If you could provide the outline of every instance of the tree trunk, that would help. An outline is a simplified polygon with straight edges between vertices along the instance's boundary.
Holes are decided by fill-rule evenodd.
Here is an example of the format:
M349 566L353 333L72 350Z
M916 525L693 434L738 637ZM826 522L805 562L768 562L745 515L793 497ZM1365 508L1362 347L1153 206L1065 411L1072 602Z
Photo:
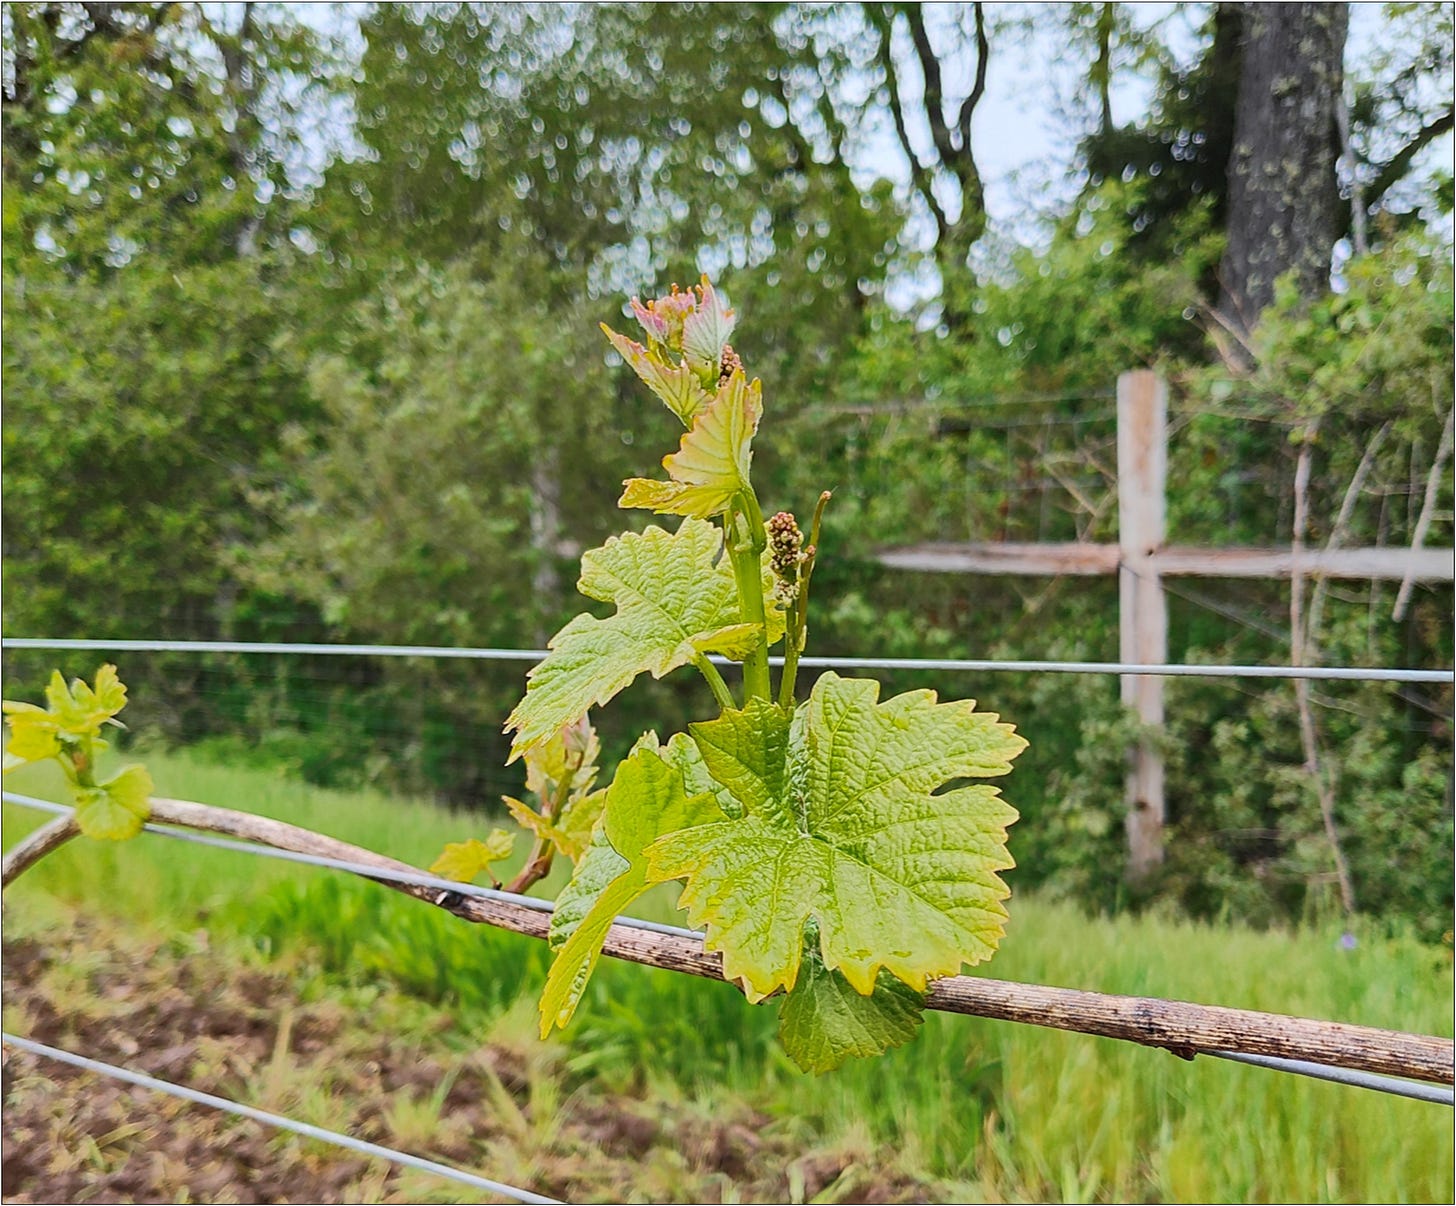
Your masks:
M1295 270L1302 294L1313 296L1327 288L1332 248L1339 229L1337 107L1341 102L1348 6L1342 3L1249 4L1245 10L1241 77L1237 104L1234 145L1229 162L1228 241L1220 268L1222 317L1237 331L1246 335L1273 298L1276 279Z

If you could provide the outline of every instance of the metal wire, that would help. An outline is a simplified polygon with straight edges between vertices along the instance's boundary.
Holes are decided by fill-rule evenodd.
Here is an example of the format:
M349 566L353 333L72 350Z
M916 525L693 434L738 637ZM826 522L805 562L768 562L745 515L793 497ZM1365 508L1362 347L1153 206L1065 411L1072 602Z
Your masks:
M476 1175L454 1167L279 1115L103 1062L44 1045L6 1032L0 1034L0 1040L7 1046L210 1108L242 1117L369 1156L430 1173L523 1203L560 1205L558 1200Z
M174 827L149 823L143 828L158 835L248 854L340 870L378 879L443 889L463 895L507 901L545 913L554 912L554 902L505 891L478 887L423 874L381 869L368 864L299 853L185 831ZM1453 1105L1453 1090L1390 1077L1306 1061L1225 1051L1205 1051L1201 1054L1438 1104ZM614 922L630 928L702 940L702 932L619 915ZM71 813L74 809L53 802L4 791L4 801L57 814Z
M1456 1090L1447 1087L1408 1081L1397 1078L1299 1060L1290 1060L1254 1054L1226 1051L1208 1051L1199 1053L1258 1067L1271 1068L1349 1086L1364 1088L1447 1106L1456 1106Z
M1264 678L1456 684L1456 669L1435 670L1352 667L1167 664L1024 660L833 657L802 656L801 667L937 671L1111 674L1128 674L1167 677ZM202 641L3 638L0 648L12 649L325 655L438 658L517 662L536 662L547 656L548 650L351 644ZM718 664L733 664L716 655L710 659ZM771 664L782 665L783 657L770 657Z

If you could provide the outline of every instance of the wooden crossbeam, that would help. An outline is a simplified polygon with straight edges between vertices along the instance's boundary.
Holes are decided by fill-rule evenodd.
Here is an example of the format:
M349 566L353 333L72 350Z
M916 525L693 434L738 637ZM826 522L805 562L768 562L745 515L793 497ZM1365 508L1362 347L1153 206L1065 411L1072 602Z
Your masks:
M1095 576L1116 573L1122 562L1119 544L1086 542L1046 543L970 543L934 542L883 550L876 558L884 566L914 571L1041 576ZM1416 549L1397 547L1306 549L1297 561L1303 577L1401 581L1408 575L1418 581L1452 581L1456 555L1451 549ZM1159 548L1148 557L1162 577L1289 579L1295 571L1295 555L1291 549L1246 547L1210 548L1170 545Z

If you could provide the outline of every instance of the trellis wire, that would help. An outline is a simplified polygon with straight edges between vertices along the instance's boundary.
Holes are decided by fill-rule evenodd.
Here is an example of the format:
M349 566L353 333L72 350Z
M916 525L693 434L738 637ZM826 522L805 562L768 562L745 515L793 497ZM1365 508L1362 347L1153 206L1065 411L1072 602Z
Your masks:
M837 669L854 668L895 670L1103 674L1223 678L1266 678L1456 684L1456 669L1427 670L1408 668L1175 664L1149 664L1089 661L893 658L805 656L799 659L800 666ZM314 643L246 642L194 640L124 640L0 638L0 648L9 649L266 654L330 655L429 658L519 662L536 662L547 656L547 649L529 649ZM719 664L733 664L716 655L710 659ZM782 657L770 657L771 664L782 665Z
M4 1032L0 1039L7 1046L223 1112L232 1114L363 1154L443 1177L523 1203L560 1206L559 1200L489 1179L431 1160L232 1101L221 1097L42 1044Z
M531 896L466 884L423 873L405 872L324 856L307 854L181 830L175 827L147 823L144 830L158 835L242 853L349 872L379 880L440 889L463 896L505 901L543 913L554 913L554 902ZM1208 1049L1204 1054L1228 1060L1438 1104L1456 1105L1456 1090L1408 1081L1398 1078L1300 1060ZM702 940L702 932L620 915L614 922L628 928ZM17 793L3 792L4 801L56 814L74 812L67 806Z
M1370 1082L1371 1074L1300 1060L1281 1059L1249 1053L1222 1051L1210 1051L1205 1053L1216 1057L1257 1067L1270 1067L1336 1083L1365 1088L1380 1088ZM1372 1079L1387 1080L1400 1087L1386 1090L1418 1100L1450 1106L1456 1105L1456 1090L1440 1086L1401 1081L1396 1078L1375 1077Z

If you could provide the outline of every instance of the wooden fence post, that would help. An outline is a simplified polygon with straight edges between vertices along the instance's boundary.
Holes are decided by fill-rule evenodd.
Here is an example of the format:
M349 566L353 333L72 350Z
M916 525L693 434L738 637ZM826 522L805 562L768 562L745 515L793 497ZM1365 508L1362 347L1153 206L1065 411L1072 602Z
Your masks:
M1119 531L1120 658L1126 663L1165 663L1167 659L1167 608L1156 559L1165 539L1167 451L1166 446L1167 391L1164 382L1152 371L1136 371L1120 375L1117 385L1117 420ZM1164 860L1164 764L1156 741L1145 736L1130 748L1127 781L1128 878L1136 883ZM1121 700L1135 709L1143 726L1160 729L1164 722L1163 679L1157 676L1124 675L1121 680Z

